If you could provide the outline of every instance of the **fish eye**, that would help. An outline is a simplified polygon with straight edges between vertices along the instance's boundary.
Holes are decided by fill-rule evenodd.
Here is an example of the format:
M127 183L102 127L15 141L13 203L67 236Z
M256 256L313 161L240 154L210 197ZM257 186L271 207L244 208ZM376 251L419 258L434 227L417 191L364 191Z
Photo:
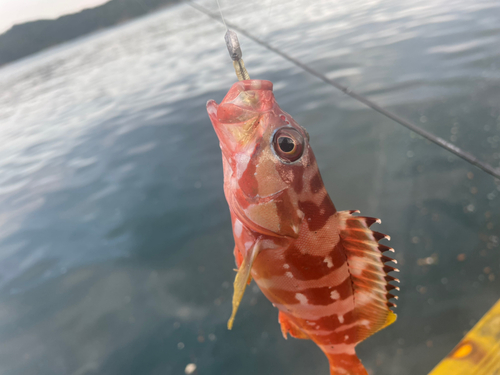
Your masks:
M297 160L302 156L304 148L304 139L302 135L296 130L292 128L280 128L275 134L273 140L273 146L276 153L283 161L288 162L293 162Z
M293 139L285 136L281 136L283 137L278 138L278 143L279 147L283 152L288 153L293 152L294 148L296 147L294 142Z

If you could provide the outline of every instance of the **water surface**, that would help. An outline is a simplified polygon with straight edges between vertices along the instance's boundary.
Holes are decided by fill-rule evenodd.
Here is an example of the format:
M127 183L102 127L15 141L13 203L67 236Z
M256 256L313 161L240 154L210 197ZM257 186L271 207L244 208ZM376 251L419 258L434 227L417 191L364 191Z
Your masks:
M208 99L221 100L235 79L223 40L224 28L184 3L141 19L57 47L0 69L0 373L9 375L108 374L183 374L187 363L196 363L198 374L328 374L327 360L310 341L282 339L276 311L255 286L248 288L232 332L226 331L234 275L233 244L228 208L223 195L220 150L204 106ZM333 89L241 35L246 64L252 77L272 80L279 105L307 128L327 187L338 209L359 209L364 215L380 217L384 223L374 229L390 234L402 274L398 322L360 345L358 354L373 374L425 374L447 353L500 296L500 182ZM324 73L499 168L500 159L500 4L496 1L435 0L325 1L221 2L227 18ZM213 1L201 2L215 11Z

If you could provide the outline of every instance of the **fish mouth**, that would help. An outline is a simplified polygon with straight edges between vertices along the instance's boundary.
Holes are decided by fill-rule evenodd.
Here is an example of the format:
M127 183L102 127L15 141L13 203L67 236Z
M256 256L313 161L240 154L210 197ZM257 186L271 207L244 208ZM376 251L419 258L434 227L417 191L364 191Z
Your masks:
M221 103L221 105L228 104L230 103L243 109L260 112L266 111L270 109L274 103L273 86L272 82L265 80L247 80L241 81L235 83L228 92Z
M229 154L250 144L258 137L262 117L267 113L273 110L276 103L272 90L274 85L269 81L261 80L248 80L235 82L219 105L214 100L210 100L207 104L207 111L213 126L217 134L223 149L229 150Z
M260 114L268 111L272 109L275 103L275 99L272 91L273 87L272 82L263 80L247 80L237 82L233 85L219 105L213 100L207 101L207 111L214 126L232 125L233 126L244 123Z

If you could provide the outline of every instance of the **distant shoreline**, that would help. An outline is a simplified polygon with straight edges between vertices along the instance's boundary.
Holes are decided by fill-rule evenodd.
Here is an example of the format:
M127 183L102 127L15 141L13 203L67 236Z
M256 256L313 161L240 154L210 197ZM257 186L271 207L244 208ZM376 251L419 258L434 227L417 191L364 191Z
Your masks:
M120 24L162 8L180 2L180 0L111 0L105 4L92 8L83 10L77 13L66 15L53 20L37 20L15 25L0 36L0 67L46 49L96 31Z

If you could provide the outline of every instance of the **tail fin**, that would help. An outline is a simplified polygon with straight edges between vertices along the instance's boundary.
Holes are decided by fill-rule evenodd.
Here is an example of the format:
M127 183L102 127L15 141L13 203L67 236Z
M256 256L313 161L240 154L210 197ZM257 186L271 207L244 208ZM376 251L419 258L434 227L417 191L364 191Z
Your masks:
M346 354L327 354L330 365L330 371L331 375L368 375L368 373L355 353L350 354L344 353Z

